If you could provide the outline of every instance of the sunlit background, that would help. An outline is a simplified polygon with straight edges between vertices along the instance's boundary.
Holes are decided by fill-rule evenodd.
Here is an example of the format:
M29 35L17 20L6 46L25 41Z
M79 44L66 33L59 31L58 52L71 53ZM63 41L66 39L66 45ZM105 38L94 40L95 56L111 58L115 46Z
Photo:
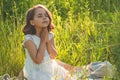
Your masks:
M120 79L120 0L0 0L0 75L2 75L6 73L10 74L12 76L17 76L19 72L23 67L25 58L25 54L24 49L22 45L22 41L24 40L24 36L21 30L25 23L25 14L27 10L31 7L36 4L42 4L46 6L51 12L53 17L53 21L56 27L53 31L55 36L55 41L56 47L58 54L57 59L59 59L63 61L72 65L79 66L87 65L91 62L98 61L103 61L107 60L111 62L117 69L114 79L115 80L116 80Z

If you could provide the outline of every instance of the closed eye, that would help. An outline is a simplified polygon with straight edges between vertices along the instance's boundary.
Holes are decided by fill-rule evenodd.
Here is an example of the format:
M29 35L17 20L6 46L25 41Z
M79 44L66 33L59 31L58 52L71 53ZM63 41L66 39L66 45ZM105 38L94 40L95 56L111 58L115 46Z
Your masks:
M42 13L38 14L39 19L40 18L44 16L44 17L48 17L48 14L44 13L46 14L40 14Z
M48 17L47 13L46 15L45 13L45 17Z
M37 16L40 17L42 17L42 15Z
M42 17L42 16L41 12L39 15L38 13L38 17Z

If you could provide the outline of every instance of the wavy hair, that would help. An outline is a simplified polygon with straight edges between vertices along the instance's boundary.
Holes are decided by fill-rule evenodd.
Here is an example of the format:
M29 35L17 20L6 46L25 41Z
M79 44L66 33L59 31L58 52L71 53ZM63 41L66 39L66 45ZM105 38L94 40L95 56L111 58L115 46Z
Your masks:
M36 5L31 8L27 11L26 18L26 23L22 30L22 31L25 35L28 34L35 34L36 32L36 31L33 25L30 24L30 20L33 20L34 19L35 11L37 8L43 8L46 12L50 21L50 22L47 28L49 32L53 29L54 29L54 24L52 22L52 16L50 11L44 6L40 4Z

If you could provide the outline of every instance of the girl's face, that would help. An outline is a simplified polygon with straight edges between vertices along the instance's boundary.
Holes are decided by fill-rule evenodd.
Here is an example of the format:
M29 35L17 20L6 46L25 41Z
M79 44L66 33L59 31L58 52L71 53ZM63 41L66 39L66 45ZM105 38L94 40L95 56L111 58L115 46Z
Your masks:
M35 11L34 19L32 21L31 19L31 24L35 26L36 27L38 27L43 28L48 26L50 22L49 16L48 15L46 11L42 8L37 8Z

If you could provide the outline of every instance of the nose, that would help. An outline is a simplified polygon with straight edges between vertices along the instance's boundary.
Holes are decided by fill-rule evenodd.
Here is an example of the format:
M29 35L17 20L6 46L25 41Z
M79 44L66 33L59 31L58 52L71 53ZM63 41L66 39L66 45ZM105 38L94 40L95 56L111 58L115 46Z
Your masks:
M46 15L43 15L43 19L46 19Z

